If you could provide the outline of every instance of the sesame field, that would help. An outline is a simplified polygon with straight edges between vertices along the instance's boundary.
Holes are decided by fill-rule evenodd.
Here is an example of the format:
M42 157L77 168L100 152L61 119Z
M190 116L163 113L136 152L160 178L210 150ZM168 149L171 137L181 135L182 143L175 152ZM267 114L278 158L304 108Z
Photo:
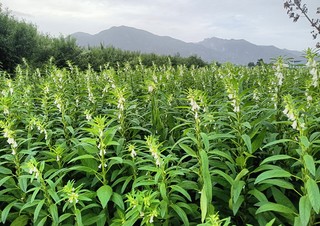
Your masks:
M89 69L84 71L71 64L62 70L51 64L40 70L31 70L25 65L17 68L13 77L0 71L0 225L22 226L27 225L109 225L113 226L152 225L160 226L191 225L207 226L232 225L290 225L303 226L320 224L320 91L319 64L316 60L317 54L308 49L306 66L294 67L281 58L270 65L263 64L252 68L228 64L207 66L200 68L170 65L146 67L141 64L134 67L128 65L122 68L102 67L99 72Z

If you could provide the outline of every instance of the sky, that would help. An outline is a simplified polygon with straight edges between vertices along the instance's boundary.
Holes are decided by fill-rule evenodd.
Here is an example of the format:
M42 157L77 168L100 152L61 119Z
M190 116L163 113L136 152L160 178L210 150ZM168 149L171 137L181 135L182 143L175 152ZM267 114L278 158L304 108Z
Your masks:
M40 32L54 36L67 35L77 32L83 32L94 34L111 27L123 25L145 30L157 35L168 36L188 42L199 42L206 38L216 37L226 39L244 39L258 45L273 45L279 48L302 51L309 47L314 48L316 42L320 40L314 40L311 35L312 27L306 18L302 17L294 24L283 7L284 0L0 0L3 8L8 8L16 18L35 24ZM320 4L319 0L301 0L308 5L310 15L315 18L320 18L319 14L315 14L317 8Z

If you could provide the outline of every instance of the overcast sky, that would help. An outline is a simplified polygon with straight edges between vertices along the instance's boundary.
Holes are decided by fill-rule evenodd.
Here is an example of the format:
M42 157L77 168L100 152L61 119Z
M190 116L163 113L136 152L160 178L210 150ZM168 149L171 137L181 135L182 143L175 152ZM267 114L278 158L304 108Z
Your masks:
M61 34L66 35L80 31L94 34L114 26L124 25L146 30L158 35L168 36L189 42L198 42L206 38L215 37L227 39L245 39L255 44L264 45L270 45L295 50L303 50L309 47L314 47L316 42L312 37L310 33L312 29L306 18L301 18L296 24L289 19L283 7L283 0L0 0L4 8L8 8L16 18L23 18L27 21L35 24L41 32L57 36ZM302 0L309 8L310 13L316 11L317 6L320 6L319 0Z

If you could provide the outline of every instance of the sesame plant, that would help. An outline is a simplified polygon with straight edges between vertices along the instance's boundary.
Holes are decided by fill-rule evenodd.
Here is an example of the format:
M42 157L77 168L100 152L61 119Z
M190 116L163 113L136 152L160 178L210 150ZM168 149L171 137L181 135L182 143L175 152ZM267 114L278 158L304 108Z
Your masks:
M32 70L26 65L18 66L13 76L0 71L0 225L110 225L114 226L121 225L186 225L214 226L223 225L289 225L304 226L320 224L320 203L319 180L320 176L319 153L320 142L319 121L319 65L316 52L310 49L305 52L307 62L305 66L293 69L285 58L279 58L269 65L265 64L251 68L226 64L218 66L214 64L202 68L166 65L146 67L140 63L135 66L126 63L124 67L113 68L107 65L101 66L99 72L90 68L83 70L68 62L68 67L60 69L50 62L41 69Z

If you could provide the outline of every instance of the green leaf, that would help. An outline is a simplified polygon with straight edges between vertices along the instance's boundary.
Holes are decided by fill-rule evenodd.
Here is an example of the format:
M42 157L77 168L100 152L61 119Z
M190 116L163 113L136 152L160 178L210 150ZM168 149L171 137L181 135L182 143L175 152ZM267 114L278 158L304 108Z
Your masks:
M96 171L89 167L83 166L72 166L74 167L70 167L69 170L70 171L74 170L75 171L80 171L85 172L90 174L94 174Z
M207 152L209 149L209 142L208 135L205 133L201 132L200 135L201 135L202 141L204 145L204 148Z
M301 136L300 139L301 144L302 144L305 149L305 150L309 148L310 147L310 143L307 137L305 136Z
M241 136L243 140L244 141L247 148L250 154L252 153L252 149L251 138L246 134L244 134Z
M308 197L306 196L302 196L299 201L299 216L301 223L302 226L306 226L308 225L311 214L311 208L312 208Z
M10 211L13 206L14 205L17 203L13 202L11 203L9 203L2 211L1 216L1 220L4 225L6 222L7 217Z
M105 185L101 187L97 190L97 194L99 201L100 201L103 208L105 208L112 195L113 191L111 187L109 185Z
M19 176L18 180L18 184L21 189L24 193L27 193L28 180L27 176L21 175L23 176Z
M255 152L258 148L260 148L263 142L266 135L266 130L262 130L264 131L261 131L258 135L253 138L252 145L252 152L251 154Z
M179 145L186 153L187 154L195 158L197 158L197 155L195 151L194 151L188 146L186 144L180 143Z
M159 186L160 193L163 200L168 200L166 186L167 185L163 182L161 182Z
M229 182L230 185L232 185L234 180L233 179L232 177L231 177L227 174L220 170L213 170L211 171L213 175L216 174L220 175L221 176L228 182Z
M294 188L294 186L289 182L282 179L266 179L268 180L264 180L259 183L262 184L268 184L277 186L287 189L293 190Z
M74 158L67 163L69 163L76 162L74 161L85 159L95 159L97 158L93 156L88 154L84 154L84 155L79 156L75 158Z
M274 217L272 220L268 222L265 226L272 226L276 219Z
M67 126L67 128L72 135L76 134L75 133L75 132L72 126Z
M257 184L264 180L272 178L289 177L291 177L291 173L288 172L282 169L272 169L274 170L269 170L262 173L257 177L254 183L255 184Z
M297 212L295 205L292 202L288 197L286 194L285 195L282 188L281 190L275 187L271 187L272 194L276 203L279 204L283 205L291 209L295 212Z
M277 140L270 142L261 148L263 149L270 146L282 143L291 142L295 142L293 140L289 139L279 139L281 140Z
M242 194L237 200L236 202L232 204L232 209L234 216L236 215L239 209L244 201L244 197Z
M38 201L34 202L27 202L20 208L20 212L21 214L23 210L37 205Z
M56 205L55 204L51 204L49 207L49 211L51 216L52 216L53 223L56 223L56 225L59 221L58 210Z
M82 146L84 150L91 154L95 154L99 152L98 148L96 146L89 143L82 142L80 145L81 145L81 148Z
M45 225L45 223L47 219L47 217L43 217L45 218L42 218L41 222L40 220L39 223L38 222L37 226L41 226Z
M24 215L20 215L22 216L18 216L10 225L11 226L23 226L28 225L29 217L30 216Z
M77 226L83 226L81 212L79 209L75 209L75 214L76 218Z
M30 202L34 202L35 199L37 195L41 189L41 187L36 187L34 190L34 191L31 197Z
M208 198L208 204L211 203L212 199L212 186L210 172L209 167L209 163L207 154L204 150L200 150L199 155L200 153L201 165L202 178L203 180L204 186L203 188L205 189L207 200Z
M157 184L155 180L150 181L148 180L143 180L136 183L136 179L133 184L132 188L135 188L141 186L146 186L153 185Z
M175 191L176 191L182 194L183 195L191 202L191 197L187 191L183 188L177 185L172 185L170 186L174 192Z
M124 207L124 203L121 195L115 192L113 192L111 199L115 204L123 210L125 209Z
M265 212L272 211L281 213L290 214L295 214L295 212L291 209L283 205L275 203L267 202L268 203L264 203L257 209L256 214L262 213Z
M231 155L227 152L225 152L217 150L213 150L209 152L211 155L215 155L225 158L229 161L234 164L234 161Z
M235 136L230 134L226 134L228 133L224 134L215 134L211 135L207 138L209 138L209 140L222 139L228 139L235 138Z
M250 190L248 193L254 196L258 201L262 203L263 202L267 202L268 200L266 196L260 191L256 189L252 189L254 190Z
M232 197L233 203L237 203L239 197L243 188L244 188L245 184L245 182L243 181L239 181L235 180L232 186Z
M313 157L307 154L306 153L303 157L305 164L306 167L310 173L311 173L314 177L316 173L315 164Z
M201 218L201 220L202 224L205 220L207 215L208 209L208 204L207 193L205 191L205 186L203 186L203 189L201 191L200 202Z
M42 199L38 204L34 212L34 216L33 221L36 222L38 218L40 211L41 210L44 203L45 203L45 199Z
M59 223L60 223L67 219L71 217L73 218L73 214L69 213L65 213L65 214L60 215L59 219Z
M8 180L13 176L7 176L3 178L0 180L0 187Z
M272 162L280 160L288 159L292 159L292 157L287 155L273 155L275 156L271 156L263 160L260 165L262 165L269 162Z
M168 210L168 202L164 200L163 199L160 203L160 215L163 219L167 214Z
M0 174L8 175L12 174L12 171L9 169L5 167L1 166L0 167Z
M120 157L110 157L109 160L114 160L116 163L121 164L123 163L123 159Z
M170 206L178 215L183 222L185 226L189 226L189 221L186 213L184 212L182 208L175 204L171 204Z
M309 178L307 181L305 186L306 188L309 200L314 210L317 214L319 214L320 206L320 195L319 188L317 184L313 179Z
M248 173L249 173L249 170L247 169L242 169L240 173L236 176L235 181L238 181Z

